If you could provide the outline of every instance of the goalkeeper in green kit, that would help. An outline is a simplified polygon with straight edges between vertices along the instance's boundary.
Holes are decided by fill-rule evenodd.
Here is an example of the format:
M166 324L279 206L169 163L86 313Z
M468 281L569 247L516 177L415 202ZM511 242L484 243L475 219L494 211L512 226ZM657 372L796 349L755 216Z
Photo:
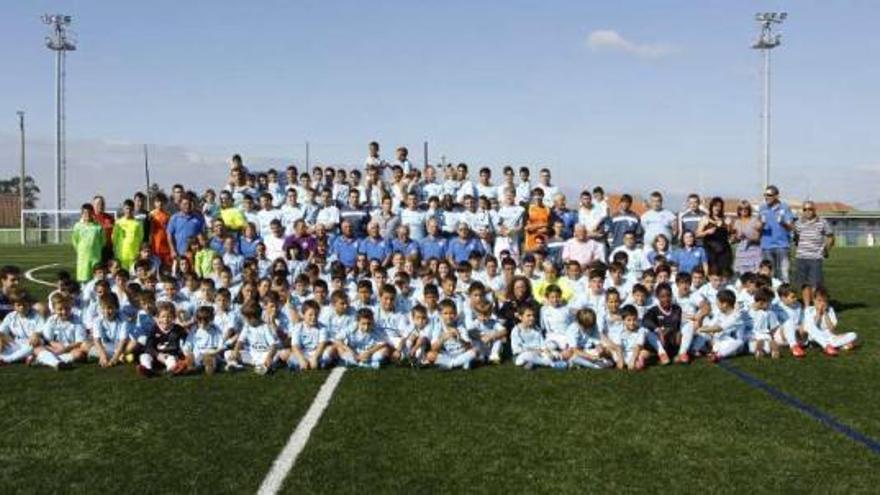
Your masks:
M94 266L101 262L101 255L105 240L104 232L101 226L95 222L93 205L86 203L81 206L81 218L74 226L71 238L72 244L76 252L76 280L81 283L91 279Z

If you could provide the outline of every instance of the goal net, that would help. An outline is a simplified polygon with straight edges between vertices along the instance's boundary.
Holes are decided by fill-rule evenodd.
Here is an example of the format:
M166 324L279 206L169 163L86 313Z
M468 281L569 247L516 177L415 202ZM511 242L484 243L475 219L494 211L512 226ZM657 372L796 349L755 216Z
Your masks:
M74 225L79 221L81 214L80 210L56 210L52 209L40 210L35 209L21 211L22 233L22 244L64 244L69 243ZM109 214L116 218L116 211L110 211Z

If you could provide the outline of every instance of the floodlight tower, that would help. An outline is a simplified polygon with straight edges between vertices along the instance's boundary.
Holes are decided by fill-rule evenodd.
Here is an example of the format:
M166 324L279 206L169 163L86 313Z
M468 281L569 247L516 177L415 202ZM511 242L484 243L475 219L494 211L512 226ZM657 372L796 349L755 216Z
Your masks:
M781 44L781 35L773 33L773 25L782 23L787 17L787 12L764 12L755 14L755 20L759 23L760 33L751 48L763 51L763 76L764 76L762 125L763 147L762 159L763 175L763 185L765 189L770 183L770 51Z
M76 50L75 42L70 38L67 28L71 23L71 16L60 14L46 14L41 17L43 23L50 26L50 35L46 37L46 46L55 53L56 86L55 90L56 108L56 134L55 151L56 159L55 182L56 196L55 200L54 237L55 243L60 242L60 219L58 211L64 207L65 199L64 188L66 162L65 151L65 112L64 99L66 52Z

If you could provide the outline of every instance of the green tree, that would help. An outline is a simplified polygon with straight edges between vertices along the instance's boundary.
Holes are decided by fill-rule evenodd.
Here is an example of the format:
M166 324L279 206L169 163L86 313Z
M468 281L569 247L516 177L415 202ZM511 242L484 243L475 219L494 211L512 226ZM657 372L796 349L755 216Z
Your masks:
M29 176L25 176L24 185L25 209L34 209L39 199L40 188L37 185L33 177ZM20 177L16 176L8 180L0 180L0 194L10 194L19 195L21 181Z

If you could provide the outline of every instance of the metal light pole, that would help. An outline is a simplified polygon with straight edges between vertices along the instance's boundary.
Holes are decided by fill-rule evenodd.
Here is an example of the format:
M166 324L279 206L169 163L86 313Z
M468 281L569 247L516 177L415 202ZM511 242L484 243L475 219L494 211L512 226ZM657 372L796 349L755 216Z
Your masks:
M54 239L56 243L60 242L60 218L59 211L64 205L64 180L63 175L65 163L64 122L64 96L66 52L76 50L75 42L68 37L67 28L72 20L71 16L59 14L47 14L42 16L42 21L51 27L50 35L46 37L46 46L55 53L56 86L55 90L56 108L56 141L55 146L56 156L55 187L56 191L54 222Z
M764 189L770 184L770 51L781 44L781 34L773 34L773 25L782 23L787 17L787 13L764 12L755 14L755 20L759 23L760 32L756 40L752 45L752 49L763 50L763 97L762 130L763 150L762 154L763 184Z
M16 111L19 119L20 137L20 182L19 186L20 204L20 224L21 244L25 244L25 225L23 212L25 208L25 188L24 190L26 173L25 164L25 134L24 111Z
M309 173L310 171L310 145L309 141L305 141L305 156L306 172Z

